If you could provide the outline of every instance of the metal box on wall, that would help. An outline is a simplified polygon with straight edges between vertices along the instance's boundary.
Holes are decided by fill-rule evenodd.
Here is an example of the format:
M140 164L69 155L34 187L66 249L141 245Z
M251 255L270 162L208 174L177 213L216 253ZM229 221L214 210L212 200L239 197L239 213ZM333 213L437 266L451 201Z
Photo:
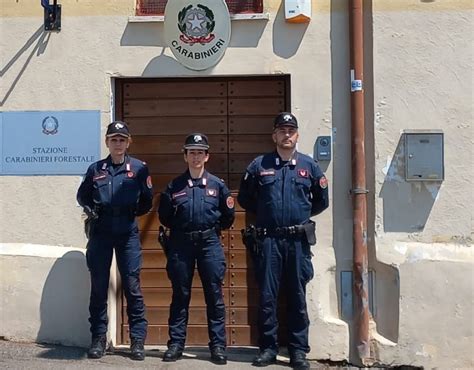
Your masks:
M440 130L404 130L405 142L405 177L406 181L442 181L444 178L444 133Z

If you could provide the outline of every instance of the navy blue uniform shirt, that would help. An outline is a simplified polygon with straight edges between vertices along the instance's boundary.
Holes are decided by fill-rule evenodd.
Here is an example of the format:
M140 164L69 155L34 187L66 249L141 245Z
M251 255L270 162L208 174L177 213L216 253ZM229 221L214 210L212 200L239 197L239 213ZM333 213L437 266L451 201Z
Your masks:
M82 206L87 206L98 211L99 217L96 228L98 232L127 233L138 225L134 217L145 214L151 209L153 196L151 180L148 169L145 163L126 154L124 163L117 166L113 165L110 155L108 157L92 164L88 169L83 181L78 190L77 201Z
M188 232L193 231L203 231L212 228L218 224L222 230L230 227L234 220L234 202L229 190L221 179L205 171L202 177L198 179L192 179L188 170L168 184L167 188L161 195L159 208L158 212L160 221L163 225L173 230L180 230Z
M327 179L315 161L309 156L296 152L293 159L285 163L276 151L258 157L249 165L241 182L238 201L243 208L257 215L256 223L258 227L272 228L297 225L306 223L310 217L319 214L329 206L329 199L327 185Z

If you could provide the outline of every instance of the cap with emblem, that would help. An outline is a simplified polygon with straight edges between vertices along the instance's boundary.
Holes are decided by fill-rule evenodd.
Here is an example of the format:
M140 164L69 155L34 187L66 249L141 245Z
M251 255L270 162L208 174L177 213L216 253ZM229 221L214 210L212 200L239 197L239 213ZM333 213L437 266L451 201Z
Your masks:
M293 127L298 128L298 125L296 117L292 114L288 112L281 112L275 117L274 122L274 129L275 129L282 126L289 126Z
M184 144L183 149L195 149L208 150L209 148L208 139L206 135L199 133L194 133L187 136Z
M121 121L115 121L111 123L110 123L107 128L106 137L120 136L127 137L127 138L131 136L129 131L128 126L125 122Z

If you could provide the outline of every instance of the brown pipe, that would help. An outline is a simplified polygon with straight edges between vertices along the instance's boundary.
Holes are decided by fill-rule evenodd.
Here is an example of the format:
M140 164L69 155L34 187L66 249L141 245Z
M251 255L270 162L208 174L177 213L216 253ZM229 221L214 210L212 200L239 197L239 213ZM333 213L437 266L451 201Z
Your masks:
M353 298L355 333L355 343L360 360L365 364L365 360L369 358L370 354L369 338L368 279L367 225L367 197L365 167L365 137L363 73L364 54L363 35L363 0L350 0L350 54L351 76L351 142L352 176L353 220Z

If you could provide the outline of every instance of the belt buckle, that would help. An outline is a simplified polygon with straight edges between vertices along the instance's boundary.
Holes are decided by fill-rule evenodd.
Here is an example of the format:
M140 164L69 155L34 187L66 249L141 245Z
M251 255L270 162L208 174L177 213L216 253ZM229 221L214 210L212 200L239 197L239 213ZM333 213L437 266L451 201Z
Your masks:
M289 227L288 228L288 233L291 235L296 234L296 230L295 226L291 226Z

